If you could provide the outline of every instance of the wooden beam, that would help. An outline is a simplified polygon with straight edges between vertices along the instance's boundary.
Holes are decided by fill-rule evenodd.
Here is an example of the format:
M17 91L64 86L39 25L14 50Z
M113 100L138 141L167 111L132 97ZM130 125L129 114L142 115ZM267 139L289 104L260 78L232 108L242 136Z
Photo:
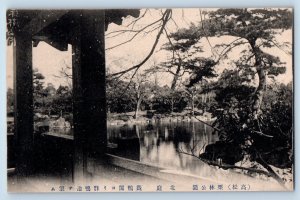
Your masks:
M87 172L87 161L88 157L100 156L105 155L107 143L106 118L105 77L105 50L104 43L105 19L104 10L85 10L87 11L76 12L74 15L74 21L78 22L77 28L74 31L74 36L72 40L73 58L73 104L74 126L74 136L75 152L74 163L75 167L74 171L75 175L75 181L84 178Z
M21 175L25 175L30 173L33 169L33 161L32 157L33 153L33 89L32 54L32 39L30 34L25 32L20 32L15 34L14 47L14 88L15 96L14 103L15 125L15 132L16 166L17 173Z
M51 24L59 21L61 17L69 12L68 10L42 10L38 11L35 12L38 12L37 16L34 17L30 22L26 24L22 30L24 32L31 32L32 34L33 35L39 32L44 28Z

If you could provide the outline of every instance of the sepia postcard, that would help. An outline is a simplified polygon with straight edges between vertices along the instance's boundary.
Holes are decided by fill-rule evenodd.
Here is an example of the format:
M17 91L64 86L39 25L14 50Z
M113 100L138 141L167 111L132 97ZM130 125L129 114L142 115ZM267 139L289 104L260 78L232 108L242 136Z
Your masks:
M7 154L7 182L8 192L18 193L33 192L61 193L66 192L204 192L294 191L294 123L293 45L294 15L293 8L186 8L167 9L156 9L32 10L13 9L7 10Z

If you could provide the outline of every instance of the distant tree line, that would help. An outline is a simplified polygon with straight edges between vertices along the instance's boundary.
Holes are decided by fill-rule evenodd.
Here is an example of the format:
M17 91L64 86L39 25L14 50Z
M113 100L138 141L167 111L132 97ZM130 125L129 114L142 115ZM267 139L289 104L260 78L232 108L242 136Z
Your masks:
M191 110L204 110L209 111L215 103L214 96L214 92L204 90L204 87L199 86L192 89L183 87L175 90L168 86L160 86L152 82L144 80L145 81L133 81L129 82L115 79L107 80L106 96L107 100L107 106L108 112L115 113L135 112L135 116L133 117L139 117L136 115L136 110L149 110L153 111L157 113L164 113L181 112L188 107Z
M34 112L46 115L59 115L61 114L68 115L72 114L72 89L67 86L63 86L61 85L56 89L52 83L48 83L46 87L44 83L45 76L39 72L36 68L33 73L33 100ZM14 93L12 88L8 88L7 93L7 107L8 111L13 112L14 98Z

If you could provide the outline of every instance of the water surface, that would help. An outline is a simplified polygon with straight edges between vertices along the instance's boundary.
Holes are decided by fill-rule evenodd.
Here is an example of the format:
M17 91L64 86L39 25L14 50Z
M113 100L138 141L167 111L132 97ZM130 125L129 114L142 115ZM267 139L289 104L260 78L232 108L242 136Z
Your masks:
M196 156L203 152L205 145L213 143L218 140L217 134L212 134L212 128L200 122L157 122L153 123L149 123L133 125L108 125L108 138L109 146L113 147L110 153L120 156L140 161L140 162L170 169L199 174L201 170L205 174L207 166L198 159L192 156L183 154L193 152Z

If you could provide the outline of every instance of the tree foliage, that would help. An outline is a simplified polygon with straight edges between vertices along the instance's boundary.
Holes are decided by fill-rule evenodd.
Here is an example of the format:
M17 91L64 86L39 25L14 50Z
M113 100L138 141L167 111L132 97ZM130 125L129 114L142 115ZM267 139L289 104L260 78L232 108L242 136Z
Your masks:
M37 112L48 115L50 114L54 114L59 115L63 113L72 113L72 89L67 86L62 86L60 85L56 91L55 87L50 82L47 86L47 87L44 86L44 82L45 76L37 70L34 70L33 79L33 92L34 108L35 112Z
M277 48L286 54L291 55L285 47L291 48L290 44L276 42L276 36L284 31L292 28L293 20L293 13L286 9L218 9L218 10L206 13L206 17L197 25L191 25L190 29L177 31L176 39L183 36L187 39L191 36L191 41L184 41L183 50L187 49L185 45L190 44L195 45L195 32L198 32L197 39L204 38L209 42L212 38L225 37L232 37L232 41L222 43L211 46L212 56L205 59L194 58L198 66L192 64L186 66L191 72L187 86L190 87L202 81L204 77L210 78L214 76L214 68L219 65L225 60L231 60L231 68L223 71L217 78L210 81L210 88L216 95L216 103L211 111L217 118L213 125L220 136L221 143L215 144L215 148L208 148L202 156L208 155L218 148L231 146L237 148L238 155L233 160L232 164L246 158L259 163L278 180L282 181L269 165L270 164L280 167L290 167L293 161L292 156L292 98L281 99L282 95L291 96L292 90L290 86L281 85L277 87L268 83L277 76L286 72L286 67L279 57L268 53L268 49ZM226 162L228 154L221 154L209 158L214 160L221 159ZM229 54L239 47L240 51L239 56L233 60ZM274 98L273 103L265 100L269 98ZM174 44L174 48L181 49Z

